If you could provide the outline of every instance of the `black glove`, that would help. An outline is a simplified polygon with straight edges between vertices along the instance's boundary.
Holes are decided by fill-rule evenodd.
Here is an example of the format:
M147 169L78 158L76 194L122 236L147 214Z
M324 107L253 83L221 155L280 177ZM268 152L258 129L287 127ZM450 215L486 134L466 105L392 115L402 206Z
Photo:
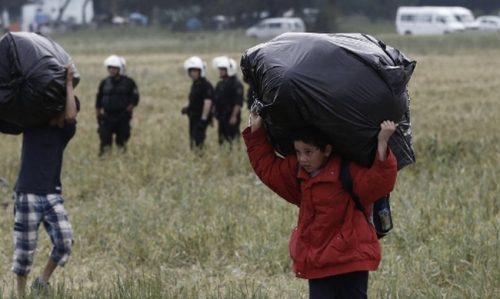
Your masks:
M188 112L188 107L183 107L181 110L181 114L187 114Z
M197 129L203 131L205 131L209 124L209 120L207 119L202 119L198 122L197 127Z
M216 110L215 109L211 116L218 120L219 120L219 112Z

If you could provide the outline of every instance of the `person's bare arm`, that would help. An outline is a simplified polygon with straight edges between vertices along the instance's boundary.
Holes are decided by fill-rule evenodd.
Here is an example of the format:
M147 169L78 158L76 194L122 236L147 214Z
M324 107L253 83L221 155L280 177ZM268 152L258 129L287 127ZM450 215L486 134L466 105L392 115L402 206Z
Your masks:
M212 100L208 99L205 99L202 113L202 120L207 120L209 115L211 111L212 104Z
M67 70L66 83L66 90L67 94L66 95L65 114L65 118L66 122L70 123L74 123L76 119L77 114L77 110L75 98L73 88L73 81L74 71L72 67L70 66L65 66L63 67Z
M391 121L385 121L380 125L381 129L381 130L378 135L378 149L377 149L379 161L384 161L387 159L388 153L388 142L391 136L395 131L398 126L398 125Z
M251 111L249 123L250 128L251 126L251 131L252 133L256 131L261 128L263 124L263 120L258 114L256 111Z
M237 117L241 110L241 105L235 105L232 112L230 120L230 125L236 125L237 121Z

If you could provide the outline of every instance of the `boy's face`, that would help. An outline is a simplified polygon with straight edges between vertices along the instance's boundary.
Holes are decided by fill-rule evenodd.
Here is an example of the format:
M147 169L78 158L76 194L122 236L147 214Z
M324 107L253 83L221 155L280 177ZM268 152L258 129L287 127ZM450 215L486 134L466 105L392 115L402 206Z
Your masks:
M301 141L294 141L294 145L296 152L297 158L299 163L304 169L308 173L312 173L319 169L323 167L327 161L331 153L332 147L328 144L323 152L317 147L315 145L307 144Z

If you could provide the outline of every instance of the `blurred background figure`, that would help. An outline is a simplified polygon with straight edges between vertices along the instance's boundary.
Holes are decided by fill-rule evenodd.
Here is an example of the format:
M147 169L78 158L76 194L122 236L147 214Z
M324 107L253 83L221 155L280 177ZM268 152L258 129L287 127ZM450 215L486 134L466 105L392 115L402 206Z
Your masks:
M139 99L139 94L137 86L133 79L126 76L126 62L124 58L116 55L111 55L103 62L108 70L109 76L101 81L98 91L95 104L97 121L99 125L98 131L100 138L100 147L99 156L102 156L112 145L114 134L116 137L116 144L119 149L126 152L126 144L130 137L131 133L131 127L130 122L134 108L138 105Z
M225 56L213 58L212 65L219 70L220 78L221 79L216 86L215 91L215 105L216 117L218 121L218 126L219 144L221 145L228 141L232 145L233 140L239 137L240 133L240 129L239 126L241 121L240 114L241 108L243 105L243 94L244 92L242 83L238 79L236 75L237 66L236 61Z
M248 87L246 95L247 99L247 106L250 111L255 100L253 94L253 89L249 82L244 78L244 82L248 84Z
M187 70L189 76L192 80L192 83L188 99L188 105L181 110L182 114L187 114L189 121L189 127L190 145L191 149L202 149L204 141L206 137L206 130L211 120L212 101L213 101L214 92L212 84L206 79L206 63L200 57L194 56L186 60L183 67Z

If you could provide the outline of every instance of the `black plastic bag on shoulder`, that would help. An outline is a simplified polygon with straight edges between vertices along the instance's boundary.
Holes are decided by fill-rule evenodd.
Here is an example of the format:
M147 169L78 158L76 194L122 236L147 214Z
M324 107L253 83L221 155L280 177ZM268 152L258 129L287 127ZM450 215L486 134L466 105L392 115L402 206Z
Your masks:
M378 135L382 121L391 120L400 123L397 131L388 142L398 161L398 169L415 162L412 140L410 118L410 101L407 85L417 63L399 51L368 35L360 34L339 34L285 33L267 42L248 49L241 58L241 68L245 79L253 89L259 109L259 113L264 119L267 135L277 152L284 156L295 153L291 136L292 131L304 126L316 126L327 134L331 140L336 153L365 167L371 167L375 159Z
M5 34L0 40L0 119L23 126L39 125L47 122L64 109L66 95L66 70L63 65L71 65L75 71L73 83L74 88L79 83L80 77L70 56L56 43L48 37L38 33L19 32Z

